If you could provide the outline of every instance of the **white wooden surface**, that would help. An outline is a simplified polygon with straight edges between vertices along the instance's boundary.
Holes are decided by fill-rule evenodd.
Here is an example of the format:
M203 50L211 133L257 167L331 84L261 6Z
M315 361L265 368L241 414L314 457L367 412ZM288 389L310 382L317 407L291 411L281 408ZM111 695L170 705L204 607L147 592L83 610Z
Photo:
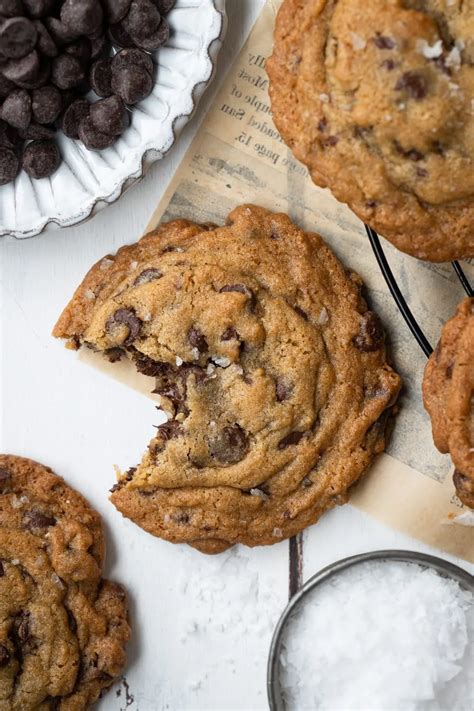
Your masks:
M107 501L107 490L114 481L113 463L124 469L139 461L156 417L152 402L81 364L49 335L55 320L84 273L98 257L138 238L192 137L218 85L262 5L262 0L228 0L229 29L215 82L204 99L197 114L170 155L154 167L144 181L86 225L21 242L8 239L0 240L0 370L1 376L0 451L32 457L51 466L88 497L104 517L108 535L107 575L123 583L130 592L134 630L126 676L134 701L127 707L133 710L150 711L165 709L266 709L265 677L267 653L273 626L286 602L288 583L288 542L255 550L240 548L214 558L155 539L122 518ZM348 506L330 513L305 534L305 579L331 561L354 553L383 548L407 548L437 553L428 547L392 531ZM100 709L117 711L126 707L124 687L117 687L101 702Z

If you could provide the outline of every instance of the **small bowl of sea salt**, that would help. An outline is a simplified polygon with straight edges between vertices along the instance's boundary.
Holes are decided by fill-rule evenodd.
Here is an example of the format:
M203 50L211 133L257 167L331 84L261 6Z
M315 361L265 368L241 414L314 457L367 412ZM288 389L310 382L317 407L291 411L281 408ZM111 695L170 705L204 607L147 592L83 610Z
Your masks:
M474 711L474 577L467 572L439 558L406 551L379 551L342 560L324 569L310 579L287 606L274 633L268 665L268 697L271 711Z

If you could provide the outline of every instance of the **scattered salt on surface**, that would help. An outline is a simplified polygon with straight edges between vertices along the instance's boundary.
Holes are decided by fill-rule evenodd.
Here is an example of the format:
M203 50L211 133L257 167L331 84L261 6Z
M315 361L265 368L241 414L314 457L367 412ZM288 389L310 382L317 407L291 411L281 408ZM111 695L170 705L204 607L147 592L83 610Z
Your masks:
M361 36L354 32L350 32L351 42L355 50L361 50L365 48L367 43L366 42Z
M287 622L282 643L279 674L287 711L305 709L357 711L472 711L474 682L474 595L460 588L458 584L416 564L372 561L355 566L323 583L306 596Z

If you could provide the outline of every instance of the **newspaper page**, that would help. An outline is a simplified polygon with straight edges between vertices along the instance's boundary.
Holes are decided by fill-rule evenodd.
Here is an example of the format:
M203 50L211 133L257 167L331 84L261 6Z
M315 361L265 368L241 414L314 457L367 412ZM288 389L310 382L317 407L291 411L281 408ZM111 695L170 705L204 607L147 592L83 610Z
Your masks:
M167 191L157 207L148 226L151 230L161 222L181 217L201 222L223 223L228 213L238 204L251 203L287 213L300 227L319 233L343 262L361 275L367 288L366 296L371 306L380 314L386 327L394 364L404 381L399 412L387 452L381 455L353 491L350 503L389 525L449 553L474 563L474 527L460 524L463 506L454 494L451 459L439 453L433 445L430 422L422 404L421 383L426 359L402 318L390 294L377 264L362 223L348 208L335 200L330 192L314 185L305 167L296 161L280 137L272 121L265 62L272 50L273 28L280 0L268 0L247 41L230 70L214 102ZM384 241L387 258L406 298L431 343L436 344L442 325L452 314L464 294L450 265L424 263L400 252ZM112 376L149 394L150 380L133 372L124 364L102 365ZM474 276L473 265L465 265L470 278ZM90 360L93 356L86 353L83 358Z

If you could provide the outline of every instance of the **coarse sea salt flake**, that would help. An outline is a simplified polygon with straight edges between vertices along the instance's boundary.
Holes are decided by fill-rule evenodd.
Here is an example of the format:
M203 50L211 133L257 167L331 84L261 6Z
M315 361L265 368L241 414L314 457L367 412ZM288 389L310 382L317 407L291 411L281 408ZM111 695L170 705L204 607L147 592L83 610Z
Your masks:
M445 63L447 67L455 69L459 68L461 64L461 53L459 47L454 46L446 58Z
M89 300L94 300L96 297L95 293L90 289L87 289L84 293L85 298Z
M215 356L211 359L215 364L216 365L220 367L225 368L229 367L232 361L228 358L223 356Z
M320 100L324 103L329 103L330 99L329 95L326 93L320 93L319 96Z
M184 362L182 358L178 356L176 356L175 362L178 367L182 366Z
M281 528L275 527L272 532L272 536L278 538L282 538L283 536L283 532Z
M323 325L327 323L329 319L328 310L324 307L323 306L319 315L318 319L318 323L319 325Z
M138 266L138 262L136 261L132 261L130 264L130 270L132 271L136 270Z
M258 497L265 501L269 501L269 497L265 492L258 488L251 488L250 491L250 495Z
M433 59L438 58L442 55L443 51L443 44L442 40L439 40L432 45L431 45L425 40L417 40L416 44L416 48L418 52L428 59Z
M106 257L107 258L102 259L101 263L100 264L100 269L102 270L106 270L110 268L114 263L114 260Z
M279 675L286 711L305 709L359 711L375 710L380 711L472 711L472 690L474 686L474 666L471 662L474 642L474 595L463 588L455 581L437 574L433 569L410 563L371 561L354 566L336 575L310 592L295 609L286 624L282 639L282 653L279 659Z
M366 46L366 42L361 36L354 32L350 32L351 41L352 45L355 50L363 50Z

